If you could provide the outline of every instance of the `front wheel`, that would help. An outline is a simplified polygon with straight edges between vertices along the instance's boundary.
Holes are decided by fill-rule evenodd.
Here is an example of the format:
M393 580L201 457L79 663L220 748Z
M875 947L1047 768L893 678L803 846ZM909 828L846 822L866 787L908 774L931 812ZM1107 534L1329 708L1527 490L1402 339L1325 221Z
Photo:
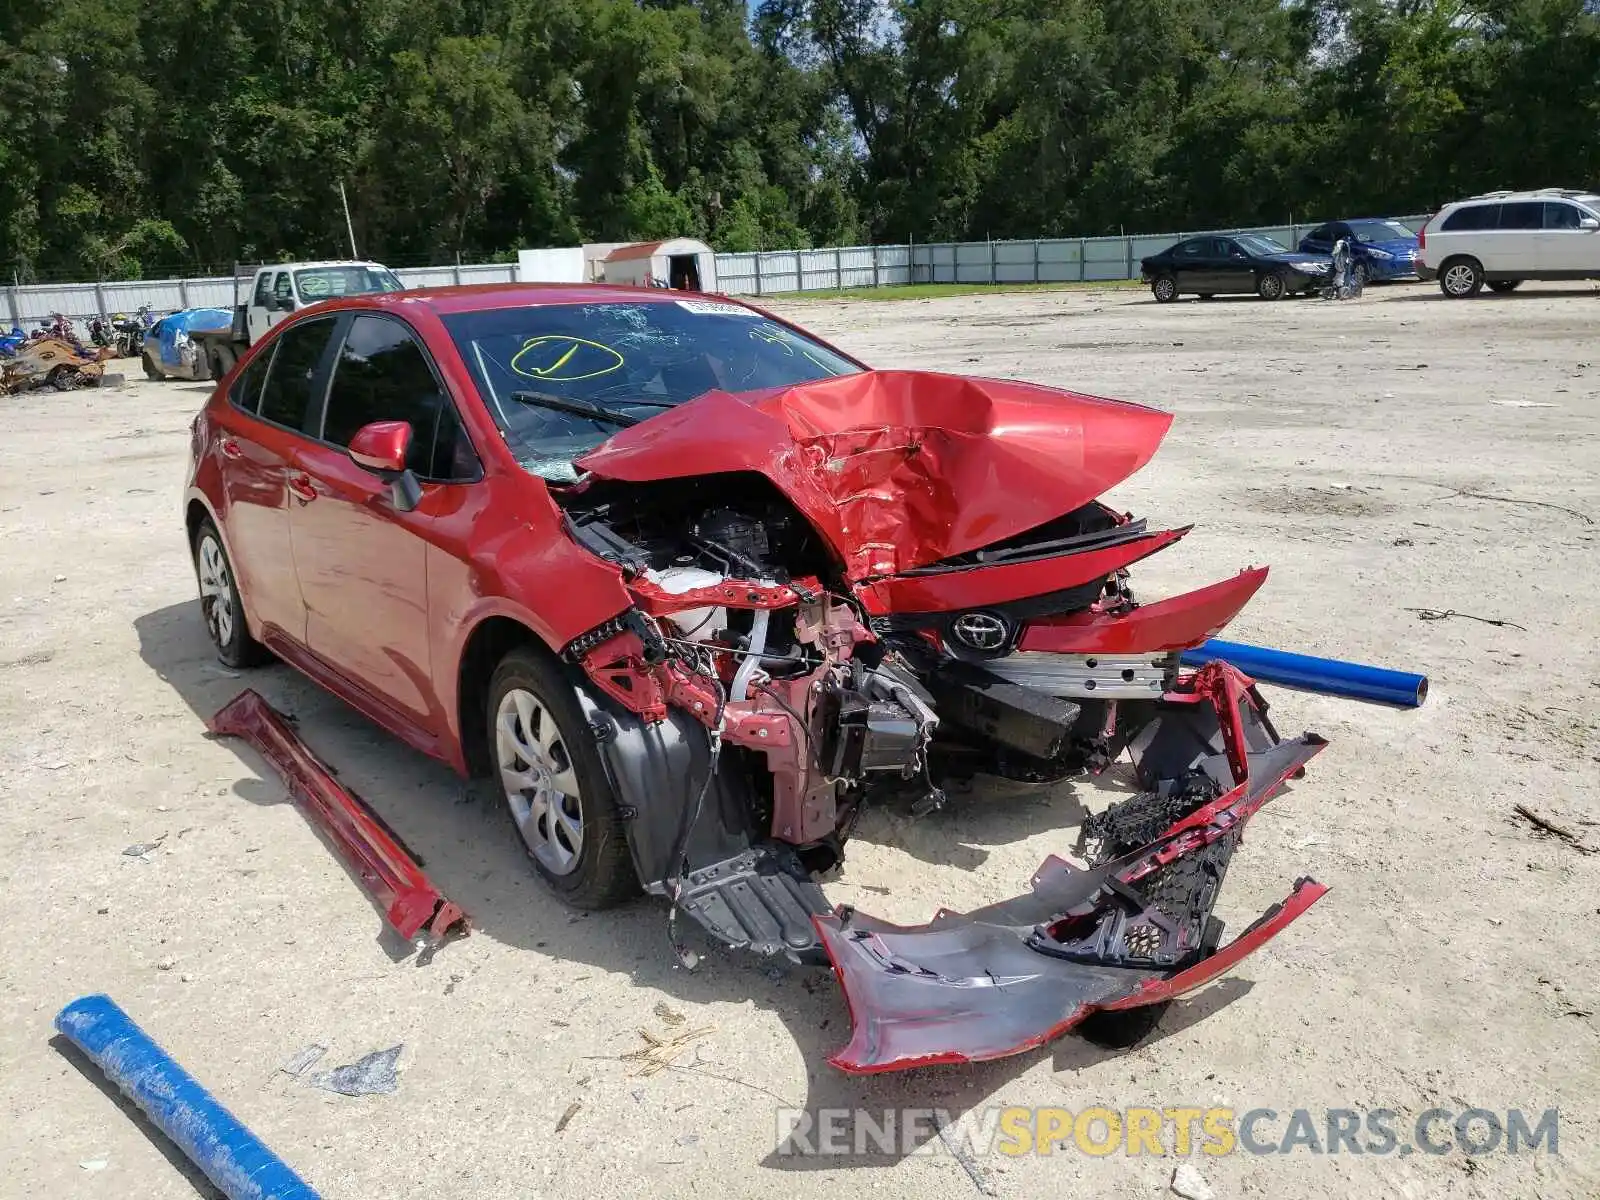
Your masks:
M140 357L144 373L147 379L154 381L161 381L164 377L162 373L152 360L149 354L145 353Z
M1282 300L1288 293L1287 285L1282 274L1275 271L1261 275L1258 280L1256 290L1261 299L1271 301Z
M536 873L559 897L577 909L601 909L621 903L639 891L618 806L601 763L598 748L570 682L550 657L526 647L510 651L493 673L488 691L486 713L497 776L511 817Z
M1513 293L1521 284L1523 280L1497 280L1487 282L1488 289L1495 294L1503 295Z
M1458 259L1445 264L1439 275L1439 287L1445 296L1452 299L1465 299L1476 295L1485 284L1481 266L1474 259Z
M1152 293L1158 303L1170 303L1178 298L1178 290L1175 280L1169 276L1161 276L1154 280L1151 285Z
M201 524L194 541L194 560L199 587L202 614L219 658L228 667L245 668L258 665L267 660L268 654L249 632L240 595L230 561L214 524L207 518Z

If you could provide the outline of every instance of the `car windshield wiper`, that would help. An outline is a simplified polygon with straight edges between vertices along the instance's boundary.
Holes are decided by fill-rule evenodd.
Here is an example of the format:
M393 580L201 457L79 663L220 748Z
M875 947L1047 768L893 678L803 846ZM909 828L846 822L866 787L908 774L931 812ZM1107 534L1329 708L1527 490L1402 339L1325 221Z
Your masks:
M520 403L609 422L621 427L628 427L638 424L640 419L604 407L585 400L557 396L535 391L520 390L509 393L509 398Z

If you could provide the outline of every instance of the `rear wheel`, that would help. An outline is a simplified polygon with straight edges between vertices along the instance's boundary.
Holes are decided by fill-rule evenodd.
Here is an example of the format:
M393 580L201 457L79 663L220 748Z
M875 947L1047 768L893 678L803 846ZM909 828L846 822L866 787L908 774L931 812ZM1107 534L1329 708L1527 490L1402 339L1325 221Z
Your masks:
M1496 280L1487 282L1488 289L1495 294L1509 294L1515 291L1521 284L1523 280Z
M269 657L265 649L250 635L232 567L216 527L208 518L201 523L194 541L194 559L199 586L202 614L220 660L229 667L244 668L259 665Z
M1480 264L1472 258L1461 258L1448 261L1442 266L1439 276L1439 285L1442 293L1448 298L1463 299L1475 296L1484 286L1483 272Z
M1258 279L1256 289L1258 295L1264 300L1275 301L1283 299L1288 293L1286 281L1281 273L1273 271L1261 275Z
M1153 281L1151 287L1154 298L1161 303L1170 303L1178 298L1178 289L1174 278L1167 276L1161 276Z
M510 815L535 870L548 887L574 908L599 909L619 904L639 891L618 807L599 758L596 742L572 688L556 663L530 646L509 651L492 676L486 700L486 717L498 780Z

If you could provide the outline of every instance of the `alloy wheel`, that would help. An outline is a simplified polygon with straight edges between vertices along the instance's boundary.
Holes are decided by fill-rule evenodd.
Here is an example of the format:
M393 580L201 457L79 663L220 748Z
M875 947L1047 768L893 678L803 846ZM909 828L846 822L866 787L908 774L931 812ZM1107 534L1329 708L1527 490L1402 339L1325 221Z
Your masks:
M226 648L233 639L235 617L233 599L233 589L226 558L218 541L208 533L200 541L197 555L199 584L203 614L212 638L219 648Z
M503 696L496 711L495 734L497 765L511 814L531 855L553 875L568 875L576 870L583 845L584 829L580 789L573 762L552 712L532 691L514 687Z
M1454 296L1466 296L1472 291L1476 276L1473 268L1468 265L1459 263L1446 270L1444 281L1446 289Z

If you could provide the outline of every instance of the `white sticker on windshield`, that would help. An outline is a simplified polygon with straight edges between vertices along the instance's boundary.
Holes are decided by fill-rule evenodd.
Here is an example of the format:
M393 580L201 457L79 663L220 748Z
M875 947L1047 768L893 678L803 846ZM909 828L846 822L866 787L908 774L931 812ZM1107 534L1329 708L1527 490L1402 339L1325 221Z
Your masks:
M677 300L677 304L687 311L702 315L719 315L743 317L761 320L763 315L738 304L728 302L697 300Z

